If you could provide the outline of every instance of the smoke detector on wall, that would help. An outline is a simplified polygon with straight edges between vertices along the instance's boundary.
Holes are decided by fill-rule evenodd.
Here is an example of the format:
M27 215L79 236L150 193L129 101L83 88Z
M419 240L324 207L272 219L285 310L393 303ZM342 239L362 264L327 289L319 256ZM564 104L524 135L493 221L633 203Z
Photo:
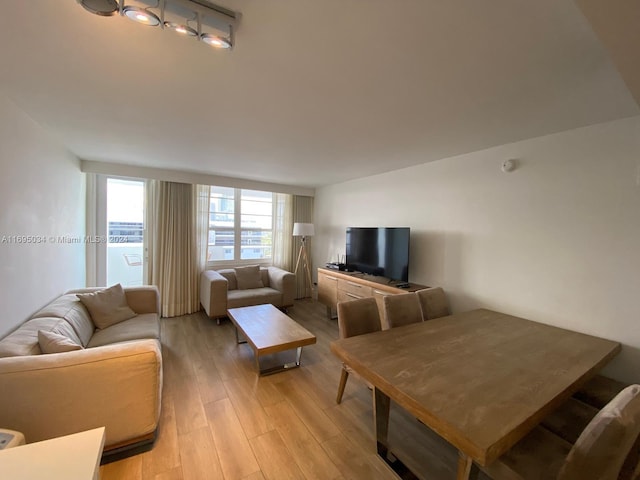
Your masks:
M511 172L515 169L517 165L515 159L508 159L503 162L501 166L501 170L506 173Z

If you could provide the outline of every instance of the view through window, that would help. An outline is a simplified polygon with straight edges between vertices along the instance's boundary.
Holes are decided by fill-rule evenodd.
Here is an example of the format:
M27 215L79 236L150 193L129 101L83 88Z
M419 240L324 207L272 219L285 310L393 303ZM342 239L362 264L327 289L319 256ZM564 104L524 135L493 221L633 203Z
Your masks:
M143 265L144 257L143 253L144 215L144 181L127 180L114 178L108 178L107 183L107 214L108 232L107 255L107 285L119 283L123 285L143 285Z
M273 237L273 193L261 191L212 186L210 196L208 251L208 261L215 262L250 260L263 261L270 261L272 257Z

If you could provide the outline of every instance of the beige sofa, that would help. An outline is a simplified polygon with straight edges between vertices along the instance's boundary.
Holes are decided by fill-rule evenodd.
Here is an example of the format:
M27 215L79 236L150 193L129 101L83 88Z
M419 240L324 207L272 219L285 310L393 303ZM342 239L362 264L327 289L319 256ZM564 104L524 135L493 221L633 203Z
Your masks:
M208 316L218 320L227 315L227 309L270 303L279 308L285 309L293 305L295 293L295 274L276 267L254 267L242 267L218 270L206 270L201 274L200 285L200 301ZM256 284L251 277L257 269L260 281ZM238 272L245 278L244 282L238 280ZM249 281L245 280L249 273ZM242 288L247 286L252 288Z
M118 453L124 450L153 443L160 413L162 382L162 366L159 330L159 296L157 288L149 286L125 288L126 303L138 315L103 329L95 328L91 316L75 294L91 292L98 289L73 290L51 302L0 342L0 426L22 432L29 443L102 426L106 426L105 455ZM84 348L68 352L43 354L38 339L38 331L58 333L72 342L81 344Z

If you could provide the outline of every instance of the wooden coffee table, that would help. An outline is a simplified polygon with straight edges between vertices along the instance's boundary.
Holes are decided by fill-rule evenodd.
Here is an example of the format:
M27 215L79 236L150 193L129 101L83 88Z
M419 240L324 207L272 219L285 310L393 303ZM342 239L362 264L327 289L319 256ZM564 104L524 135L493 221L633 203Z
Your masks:
M236 342L241 343L248 343L254 351L258 371L260 375L267 375L300 366L302 347L316 343L316 337L304 328L271 304L228 309L228 315L236 328ZM260 356L296 349L295 361L264 369L260 365ZM247 341L241 341L237 330L241 331Z

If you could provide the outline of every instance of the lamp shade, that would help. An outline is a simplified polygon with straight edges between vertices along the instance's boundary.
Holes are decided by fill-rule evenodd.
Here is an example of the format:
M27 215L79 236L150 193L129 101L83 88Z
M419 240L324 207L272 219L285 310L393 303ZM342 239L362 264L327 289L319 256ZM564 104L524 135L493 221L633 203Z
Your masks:
M314 224L310 223L294 223L293 230L293 236L314 236Z

